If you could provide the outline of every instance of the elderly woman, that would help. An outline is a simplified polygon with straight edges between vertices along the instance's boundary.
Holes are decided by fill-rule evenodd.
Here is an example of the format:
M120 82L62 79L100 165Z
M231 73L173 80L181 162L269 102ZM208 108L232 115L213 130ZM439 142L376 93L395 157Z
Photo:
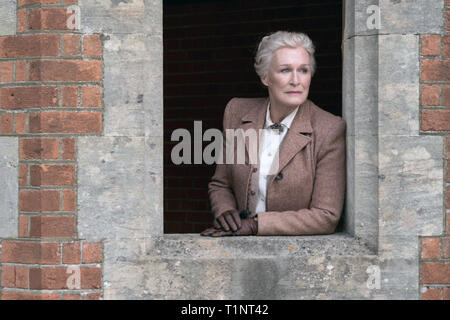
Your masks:
M238 235L298 235L329 234L334 232L340 218L344 200L345 184L345 137L346 125L344 120L320 108L308 99L309 88L316 68L313 43L308 36L302 33L278 31L263 38L259 44L255 59L255 69L262 82L268 89L269 96L265 98L234 98L229 101L225 109L223 121L224 129L262 130L259 146L260 153L256 164L251 164L246 157L246 164L217 164L215 172L209 185L209 196L214 218L213 227L204 230L201 235L214 237Z

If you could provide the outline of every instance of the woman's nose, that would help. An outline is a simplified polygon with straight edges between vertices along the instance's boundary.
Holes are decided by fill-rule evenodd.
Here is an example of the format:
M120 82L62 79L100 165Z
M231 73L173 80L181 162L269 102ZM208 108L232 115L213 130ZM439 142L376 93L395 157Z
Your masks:
M298 85L300 82L300 78L297 74L296 72L293 72L290 80L291 84L296 85Z

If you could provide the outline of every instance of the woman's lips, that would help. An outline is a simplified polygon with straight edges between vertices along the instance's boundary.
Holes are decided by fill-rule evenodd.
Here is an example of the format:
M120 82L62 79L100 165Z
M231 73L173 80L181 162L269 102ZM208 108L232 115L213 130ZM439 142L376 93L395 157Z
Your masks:
M296 91L290 91L285 93L289 94L302 94L302 92Z

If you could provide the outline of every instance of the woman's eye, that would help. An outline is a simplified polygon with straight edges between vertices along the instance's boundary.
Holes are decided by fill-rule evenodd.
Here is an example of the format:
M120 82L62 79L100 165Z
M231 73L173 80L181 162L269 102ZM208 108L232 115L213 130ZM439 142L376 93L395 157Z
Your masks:
M301 72L306 74L307 72L308 74L308 69L306 68L304 68L300 70Z
M289 69L282 69L281 72L285 72L289 71Z

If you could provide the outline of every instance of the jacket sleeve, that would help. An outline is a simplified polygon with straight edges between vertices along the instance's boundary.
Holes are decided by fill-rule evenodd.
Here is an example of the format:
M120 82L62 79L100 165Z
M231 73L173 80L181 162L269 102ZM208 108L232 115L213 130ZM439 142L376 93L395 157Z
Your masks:
M231 164L226 164L225 157L226 142L225 135L225 129L230 128L231 122L230 116L234 98L227 103L224 113L223 122L223 130L222 134L223 140L223 144L222 155L223 159L222 164L218 163L217 162L215 172L208 186L208 191L212 213L216 217L228 210L237 210L237 206L236 201L229 178L228 171L229 171L227 167Z
M340 218L345 196L346 163L345 158L345 149L346 125L345 120L340 119L332 129L328 133L319 151L318 151L313 191L310 207L294 211L270 212L264 212L258 213L258 235L310 235L329 234L334 232Z

